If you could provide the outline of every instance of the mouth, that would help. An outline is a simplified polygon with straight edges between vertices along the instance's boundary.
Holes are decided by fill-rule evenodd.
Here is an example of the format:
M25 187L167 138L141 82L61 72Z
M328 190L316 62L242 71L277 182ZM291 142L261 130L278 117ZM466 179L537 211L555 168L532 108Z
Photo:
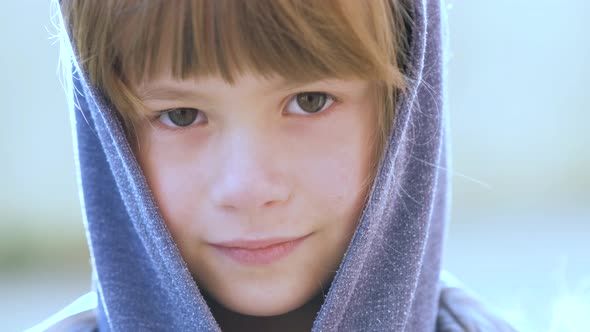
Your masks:
M218 243L212 245L218 252L238 263L246 265L261 265L270 264L286 257L297 249L311 234L300 237L282 238L274 238L255 240L247 240L241 239Z

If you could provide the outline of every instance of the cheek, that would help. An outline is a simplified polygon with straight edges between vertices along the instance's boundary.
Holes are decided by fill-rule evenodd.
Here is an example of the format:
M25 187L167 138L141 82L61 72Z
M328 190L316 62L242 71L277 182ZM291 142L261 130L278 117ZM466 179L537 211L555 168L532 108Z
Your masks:
M187 151L187 147L180 144L174 144L164 139L158 139L149 132L139 138L146 142L136 153L138 160L161 214L177 243L181 246L184 241L184 235L193 234L198 231L199 226L194 217L194 212L199 210L198 203L204 201L202 188L204 179L200 174L206 174L203 163L196 162L200 152L193 146L191 151Z
M355 213L364 199L366 192L366 186L372 162L371 143L371 134L375 129L373 118L367 117L368 109L349 109L338 114L334 114L310 128L302 135L292 135L298 138L298 142L292 142L291 146L295 147L293 151L293 163L299 167L292 170L297 176L297 182L302 188L303 194L316 200L312 204L324 205L323 210L328 209L336 211L342 216L348 216Z
M354 159L349 151L336 151L332 150L331 156L325 156L321 159L315 159L301 160L305 164L302 168L306 170L300 173L302 178L299 182L306 192L314 193L311 197L315 196L322 202L330 205L337 204L342 204L347 207L361 189L362 175L364 175L364 169L363 164L358 158L358 153ZM318 154L321 154L321 148L329 144L318 144L313 148L318 150Z

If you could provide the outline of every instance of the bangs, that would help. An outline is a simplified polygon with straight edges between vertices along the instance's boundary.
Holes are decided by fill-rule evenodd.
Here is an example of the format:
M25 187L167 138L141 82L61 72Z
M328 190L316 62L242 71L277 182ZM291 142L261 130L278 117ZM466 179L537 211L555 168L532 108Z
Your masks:
M72 1L93 15L87 32L102 30L99 34L80 36L74 40L86 40L86 54L82 54L82 61L90 60L88 64L99 80L104 68L112 68L119 77L133 82L151 78L162 70L167 70L175 78L183 79L193 76L218 75L231 84L246 71L266 77L277 74L292 81L309 81L327 77L342 78L354 77L401 87L403 83L402 76L398 69L392 30L392 10L385 1L317 0L300 1L282 0L251 1L209 0L135 1L104 0L100 1ZM92 60L98 54L95 65Z

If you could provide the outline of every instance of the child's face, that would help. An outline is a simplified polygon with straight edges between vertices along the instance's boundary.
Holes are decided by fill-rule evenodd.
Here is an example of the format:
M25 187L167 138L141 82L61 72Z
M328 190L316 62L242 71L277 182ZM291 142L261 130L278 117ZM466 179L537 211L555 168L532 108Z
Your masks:
M367 179L372 161L371 147L373 136L377 130L376 115L368 82L356 80L327 80L291 87L278 78L266 79L248 74L240 76L235 85L229 85L218 77L181 81L173 80L170 75L162 74L157 77L134 87L144 101L153 120L137 128L139 143L136 153L166 223L198 285L229 309L243 314L263 316L282 314L302 305L327 286L337 268L355 230L367 191ZM227 241L278 238L304 238L288 255L273 259L253 251L235 250L242 260L232 258L214 245ZM183 110L158 116L160 111L176 108Z

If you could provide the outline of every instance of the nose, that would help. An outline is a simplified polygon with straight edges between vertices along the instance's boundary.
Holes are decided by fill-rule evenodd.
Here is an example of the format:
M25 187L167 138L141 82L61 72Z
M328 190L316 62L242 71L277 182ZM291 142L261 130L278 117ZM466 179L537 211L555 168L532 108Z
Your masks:
M258 210L268 207L279 205L289 199L290 191L280 167L276 154L274 156L269 141L264 139L261 134L251 135L241 135L235 134L227 140L223 148L219 150L219 167L215 174L211 189L211 198L215 206L224 210L251 216L261 212Z

